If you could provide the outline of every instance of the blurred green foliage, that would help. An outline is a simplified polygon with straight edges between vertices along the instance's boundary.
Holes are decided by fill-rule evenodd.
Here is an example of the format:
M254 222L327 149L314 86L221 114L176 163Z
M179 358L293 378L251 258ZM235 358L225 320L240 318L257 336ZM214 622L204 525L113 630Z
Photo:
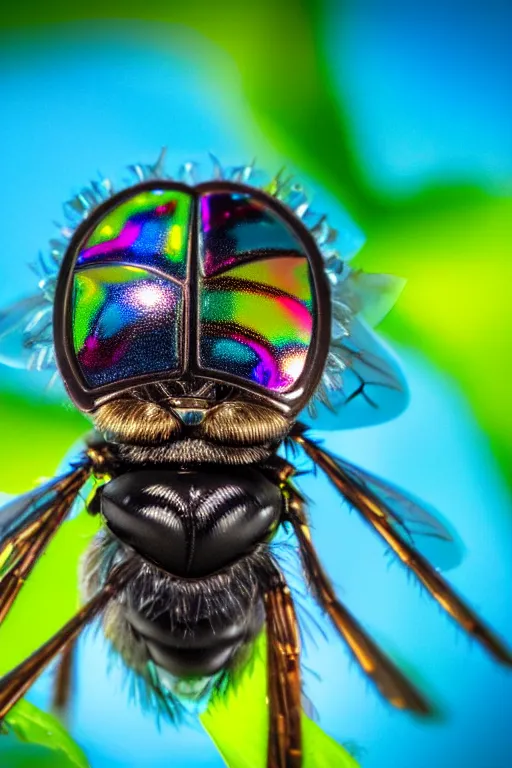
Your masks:
M39 479L53 476L63 459L77 439L90 429L90 424L76 409L49 402L45 399L11 392L1 391L0 396L0 420L11 450L3 452L0 473L0 488L2 493L21 493L31 489Z
M396 310L384 322L382 330L403 344L416 347L458 381L486 433L509 482L512 456L512 412L508 405L508 378L512 369L512 315L508 308L511 265L512 204L509 199L493 198L474 188L447 184L426 189L412 197L395 199L374 189L355 148L354 129L348 108L341 103L323 41L325 33L325 4L314 0L263 0L248 5L230 0L207 4L199 0L175 2L120 0L65 3L28 1L10 5L1 12L4 29L32 25L37 35L42 24L102 18L140 19L189 26L224 49L236 63L254 118L276 151L334 195L347 207L367 236L367 244L355 263L370 271L392 272L408 279L408 285ZM0 631L0 672L6 672L72 615L77 602L77 559L97 526L91 518L83 516L65 524L24 590L12 614ZM37 476L51 475L71 444L88 429L86 420L75 412L13 395L2 394L0 417L11 444L11 454L4 459L1 490L16 493L30 487ZM257 662L236 692L236 707L231 694L203 717L203 723L230 766L264 766L263 736L266 732L265 662ZM309 719L304 717L306 766L355 766L353 760ZM61 766L62 755L37 755L37 766ZM36 752L17 762L14 753L8 767L36 765ZM49 603L45 585L59 583L59 600ZM51 429L56 418L60 429Z

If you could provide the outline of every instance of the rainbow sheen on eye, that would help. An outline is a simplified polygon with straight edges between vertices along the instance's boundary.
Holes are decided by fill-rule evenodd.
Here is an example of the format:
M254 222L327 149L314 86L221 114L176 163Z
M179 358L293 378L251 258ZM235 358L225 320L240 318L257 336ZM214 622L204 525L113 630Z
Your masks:
M202 368L240 378L274 392L286 392L294 386L302 374L313 335L313 299L312 278L306 251L296 233L284 218L258 198L244 192L215 191L203 195L200 200L199 309L199 363Z
M261 261L254 261L203 281L200 297L200 362L203 367L240 377L273 391L284 392L291 388L302 374L313 332L312 297L308 261L304 258L285 258Z
M155 372L174 371L179 367L182 330L183 300L183 289L178 283L139 267L110 265L83 269L75 274L72 307L73 346L79 367L87 385L92 388L118 381Z
M304 247L291 227L278 213L250 194L215 191L203 195L200 201L201 232L200 251L199 363L203 368L236 376L275 392L284 392L293 387L302 374L313 333L313 296L310 270Z
M77 251L72 280L72 351L86 387L93 389L140 377L150 380L152 375L180 376L186 370L223 379L244 381L278 394L292 390L303 374L314 331L314 290L308 254L299 233L287 218L265 200L244 190L217 189L205 193L167 188L136 188L110 205L95 218ZM197 336L198 344L189 346L185 339ZM195 226L199 228L197 240L191 236Z
M181 367L180 351L182 347L184 288L188 267L188 249L193 196L183 191L164 189L137 190L106 212L87 235L77 256L73 283L72 318L73 345L78 365L87 386L93 388L140 376L164 372L173 373Z
M86 239L78 255L76 267L109 262L132 264L159 269L173 277L184 279L186 275L189 232L191 211L191 196L183 191L151 189L138 192L106 213Z
M312 304L312 296L309 266L306 259L293 257L281 257L274 259L253 261L229 270L229 280L251 281L254 290L257 284L279 291L284 294L293 296L301 301L311 310Z
M298 255L303 254L303 247L290 226L286 224L282 218L260 200L247 193L222 192L208 192L201 197L200 210L202 237L202 268L205 276L210 277L226 269L258 256L267 258L272 255L282 256L287 254Z

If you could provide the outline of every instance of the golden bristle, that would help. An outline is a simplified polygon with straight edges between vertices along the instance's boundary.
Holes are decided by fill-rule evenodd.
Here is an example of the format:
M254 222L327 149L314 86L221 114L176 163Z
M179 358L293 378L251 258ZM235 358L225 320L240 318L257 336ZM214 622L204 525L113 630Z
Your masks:
M201 427L202 436L208 440L226 445L260 445L276 439L281 439L287 432L290 425L285 416L275 410L260 404L245 402L226 402L217 406L207 413L206 417Z
M145 445L166 442L176 437L181 432L181 422L176 415L162 408L153 402L125 398L112 401L100 406L94 416L96 428L101 432L106 433L114 439L131 444L140 444Z

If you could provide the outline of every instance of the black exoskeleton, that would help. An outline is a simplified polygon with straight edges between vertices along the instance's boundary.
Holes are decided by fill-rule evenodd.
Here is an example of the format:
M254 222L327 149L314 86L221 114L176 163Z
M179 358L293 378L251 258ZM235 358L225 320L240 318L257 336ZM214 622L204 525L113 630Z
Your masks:
M213 466L197 470L146 468L121 474L100 489L101 511L109 530L118 541L124 556L129 557L132 551L140 555L141 565L151 563L170 577L150 601L136 577L127 590L126 619L146 644L149 658L172 675L206 677L228 667L238 650L257 635L264 623L263 594L259 586L271 560L266 545L282 518L284 506L281 491L256 467L234 468L228 471Z

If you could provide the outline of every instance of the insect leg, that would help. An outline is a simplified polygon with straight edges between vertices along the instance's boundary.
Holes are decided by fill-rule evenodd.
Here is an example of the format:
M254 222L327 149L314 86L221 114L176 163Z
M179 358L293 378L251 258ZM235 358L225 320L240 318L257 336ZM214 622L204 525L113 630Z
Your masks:
M43 670L69 643L73 642L87 625L103 612L108 604L126 584L130 578L133 564L129 561L117 567L112 571L104 587L87 603L80 609L76 615L51 638L29 657L10 672L0 679L0 721L8 714L11 709L27 691Z
M336 459L300 432L291 437L303 448L306 453L326 474L336 488L345 498L379 534L407 568L411 570L431 595L453 618L500 662L512 666L512 653L501 640L457 594L449 584L439 573L392 525L385 506L380 499L367 488L355 482L336 461Z
M373 681L382 695L397 708L410 710L423 715L431 713L431 707L423 696L376 644L336 596L332 585L322 567L313 545L302 499L303 498L289 485L285 492L288 518L291 522L300 546L300 552L306 576L319 603L329 616L337 630L346 643L362 669Z
M80 490L92 473L98 477L106 475L113 469L113 461L105 441L94 433L88 440L86 449L70 471L11 501L0 510L0 624L6 616L39 558L68 514Z
M3 621L13 604L23 584L29 576L34 566L67 515L81 487L85 483L92 471L91 464L85 456L83 463L67 474L44 487L44 493L34 499L34 494L27 494L29 507L20 505L20 518L32 507L26 524L14 527L1 541L0 558L5 557L5 563L0 580L0 623ZM15 500L15 505L23 500Z
M61 652L53 684L52 711L59 716L61 720L67 721L72 697L74 682L74 669L76 646L76 640L68 643Z
M295 610L290 591L281 573L275 568L271 585L264 597L267 626L267 638L268 696L270 712L268 754L267 768L302 768L300 649Z

